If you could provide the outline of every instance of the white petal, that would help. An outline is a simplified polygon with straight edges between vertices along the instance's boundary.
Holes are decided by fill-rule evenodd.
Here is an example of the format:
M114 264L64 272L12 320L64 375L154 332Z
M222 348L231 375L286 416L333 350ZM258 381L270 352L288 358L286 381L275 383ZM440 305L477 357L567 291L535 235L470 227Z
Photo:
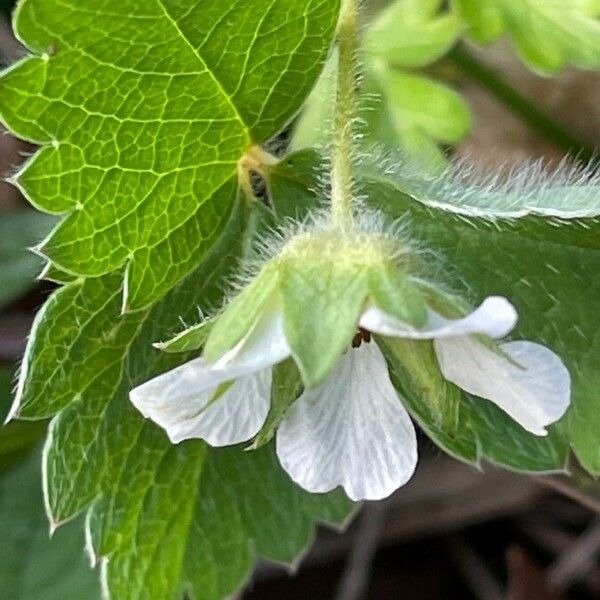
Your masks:
M501 350L517 363L516 365L473 338L466 337L440 340L434 342L439 363L445 378L470 393L492 401L516 421L525 429L537 435L547 435L546 426L558 420L569 407L571 390L569 372L559 357L549 349L541 345L526 341L511 342L500 345Z
M288 358L291 354L291 350L284 333L282 308L276 306L272 310L265 312L245 338L216 362L214 368L218 370L228 370L233 373L250 373L274 365Z
M145 417L151 419L165 430L173 443L194 438L203 439L213 446L228 446L247 441L257 434L265 422L270 407L271 369L267 369L236 379L226 391L211 404L220 384L230 380L229 373L214 371L208 363L200 358L184 364L139 386L130 392L131 401Z
M492 296L485 299L479 307L463 318L454 320L445 318L433 311L428 310L428 323L423 327L418 329L397 319L375 306L368 308L362 316L359 323L361 327L371 332L385 336L415 339L433 339L474 334L484 334L494 338L501 338L508 334L514 327L517 321L517 314L515 308L507 299L497 296Z
M253 327L249 334L232 350L213 365L202 358L192 360L137 387L130 392L130 400L146 418L150 418L166 430L173 443L192 438L204 439L213 446L233 445L249 439L256 435L264 423L270 406L271 366L287 358L291 354L283 330L283 319L281 311L275 309L265 313ZM232 382L230 387L215 401L211 403L220 385L227 382Z
M277 432L277 454L283 467L297 484L313 493L329 492L338 486L342 486L352 500L375 500L385 498L409 480L413 473L417 462L417 447L415 429L390 381L385 359L374 342L348 350L322 385L305 391L292 406Z

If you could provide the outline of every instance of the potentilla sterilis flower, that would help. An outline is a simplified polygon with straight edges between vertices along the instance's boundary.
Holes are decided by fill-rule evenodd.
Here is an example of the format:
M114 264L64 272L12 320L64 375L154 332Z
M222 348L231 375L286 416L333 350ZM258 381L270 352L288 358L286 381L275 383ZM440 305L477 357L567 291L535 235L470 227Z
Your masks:
M440 313L439 301L433 307L419 288L419 279L404 275L406 263L390 250L389 240L379 234L363 235L346 243L334 234L323 232L292 241L287 249L261 272L264 281L253 286L262 292L249 294L249 313L253 316L240 340L216 356L210 354L210 332L205 354L135 388L129 396L141 413L165 429L173 444L197 437L214 446L228 446L251 440L260 432L269 414L273 367L291 357L297 362L306 388L291 405L276 431L276 452L282 466L297 484L313 493L329 492L340 485L352 500L375 500L385 498L411 478L417 464L417 445L415 429L398 391L392 385L384 355L377 342L389 339L432 340L440 372L449 381L470 393L494 403L525 429L536 435L546 435L546 427L563 416L570 403L570 376L561 359L548 348L529 341L494 342L511 333L517 321L517 312L507 299L491 295L476 309L453 319ZM286 286L277 279L290 265L281 266L290 257L349 270L366 281L356 314L348 310L344 291L329 301L340 303L339 319L350 319L349 336L324 375L313 355L307 361L302 353L310 352L311 340L298 339L297 326L290 337L286 308ZM292 291L308 305L298 308L310 319L319 319L311 304L312 292ZM328 293L323 280L306 283L320 294ZM402 274L390 284L390 264ZM414 309L416 297L423 304ZM381 285L384 270L386 285Z

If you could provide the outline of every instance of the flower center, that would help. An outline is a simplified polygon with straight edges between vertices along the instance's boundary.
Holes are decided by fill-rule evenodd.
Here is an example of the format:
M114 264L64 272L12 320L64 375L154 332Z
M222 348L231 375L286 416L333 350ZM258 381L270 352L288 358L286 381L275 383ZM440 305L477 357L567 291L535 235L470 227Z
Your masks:
M357 332L352 341L352 348L357 348L361 346L362 342L369 343L371 340L371 333L365 329L359 328L358 332Z

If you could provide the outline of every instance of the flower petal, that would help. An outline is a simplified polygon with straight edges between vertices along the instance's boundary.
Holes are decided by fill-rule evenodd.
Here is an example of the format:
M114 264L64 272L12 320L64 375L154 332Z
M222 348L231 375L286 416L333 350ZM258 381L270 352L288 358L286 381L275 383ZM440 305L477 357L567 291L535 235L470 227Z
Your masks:
M556 354L544 346L528 341L507 342L499 346L517 365L473 338L465 337L436 340L434 343L440 367L445 378L470 393L492 401L528 431L537 435L547 435L546 426L558 420L566 411L570 402L571 386L569 373L562 361Z
M233 445L249 439L258 433L266 419L270 407L271 366L287 358L290 352L283 330L283 319L281 311L274 309L263 314L246 337L233 349L213 365L202 358L195 359L140 385L130 392L130 400L146 418L150 418L166 430L173 443L192 438L204 439L213 446ZM219 389L219 385L229 383L229 387Z
M151 419L165 430L173 443L178 443L186 439L198 438L206 440L210 445L218 447L237 444L250 439L262 428L267 416L270 404L271 369L264 369L251 375L238 378L221 391L218 385L231 379L225 371L217 372L200 357L178 367L139 386L130 392L131 401L145 417Z
M409 480L413 473L417 462L417 447L415 429L390 381L385 359L374 342L347 351L324 383L317 387L306 390L292 406L277 432L277 454L283 467L294 481L306 490L316 493L328 492L341 485L352 500L375 500L385 498Z
M269 367L282 361L290 356L291 350L284 333L283 322L283 313L280 307L276 306L271 310L267 311L261 316L248 335L231 350L221 357L214 365L215 370L228 370L232 373L245 374Z
M490 296L475 310L463 318L459 319L448 319L433 311L428 310L428 323L423 327L418 329L397 319L375 306L371 306L363 314L359 323L361 327L373 333L393 337L416 339L431 339L478 334L484 334L494 338L501 338L508 334L514 327L517 321L517 314L515 308L507 299L497 296Z

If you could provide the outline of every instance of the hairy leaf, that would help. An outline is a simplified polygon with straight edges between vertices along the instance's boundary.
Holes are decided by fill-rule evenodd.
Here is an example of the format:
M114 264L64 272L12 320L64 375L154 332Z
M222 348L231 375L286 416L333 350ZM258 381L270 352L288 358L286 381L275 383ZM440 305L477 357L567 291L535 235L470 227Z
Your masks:
M319 72L333 34L339 2L318 0L209 3L199 1L153 0L148 2L97 0L23 0L14 19L18 37L34 53L4 73L0 83L0 115L14 133L44 146L15 179L32 202L43 211L67 216L39 248L61 271L84 276L100 276L126 267L123 306L131 310L148 306L194 269L227 222L236 194L236 164L248 147L277 133L298 109Z
M390 185L380 181L371 187L370 196L376 204L393 215L410 216L415 236L445 258L446 277L452 285L477 302L487 295L498 294L508 297L516 306L520 316L516 337L542 342L559 354L569 368L573 382L573 404L558 428L564 431L581 463L592 472L600 472L600 447L598 443L600 428L600 381L595 357L600 349L597 313L600 309L600 212L597 205L597 185L592 181L586 186L583 181L556 181L547 186L531 171L528 192L522 185L520 195L505 187L496 195L497 209L482 208L474 212L458 198L426 196L411 192L411 187L398 180ZM502 213L514 209L517 196L522 203L520 218L503 217ZM499 434L496 438L497 444L507 439ZM582 213L587 198L588 214Z

